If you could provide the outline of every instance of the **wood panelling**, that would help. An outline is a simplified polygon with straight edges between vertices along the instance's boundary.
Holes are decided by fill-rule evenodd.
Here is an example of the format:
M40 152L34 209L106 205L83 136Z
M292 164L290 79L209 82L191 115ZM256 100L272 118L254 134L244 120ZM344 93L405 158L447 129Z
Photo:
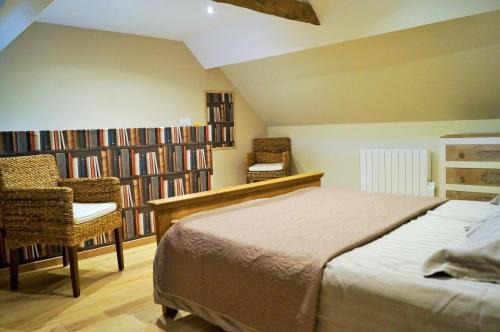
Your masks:
M486 186L500 186L500 169L491 169L469 168L446 168L446 183L449 184L473 185Z
M446 145L446 161L472 161L491 162L495 162L500 161L500 144L462 144L458 145Z
M471 192L459 191L447 190L446 193L446 197L450 199L457 200L463 200L484 201L490 201L498 194L492 193L485 193Z

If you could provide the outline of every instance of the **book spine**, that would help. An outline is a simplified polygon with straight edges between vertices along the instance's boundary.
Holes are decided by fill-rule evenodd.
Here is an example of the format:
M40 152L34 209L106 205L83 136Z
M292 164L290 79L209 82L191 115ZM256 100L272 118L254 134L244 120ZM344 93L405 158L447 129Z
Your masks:
M166 143L165 138L166 140L165 133L165 129L164 127L160 127L159 130L160 140L160 144L164 144Z
M132 184L133 188L134 203L137 207L141 206L140 192L139 189L139 181L138 179L134 179L132 180L133 186Z
M133 146L137 145L137 128L131 128L130 130L131 134L130 137L131 145Z
M108 177L110 176L109 169L108 156L108 152L107 150L103 150L102 152L101 150L101 156L103 175L104 177Z
M208 168L212 168L212 148L210 144L206 146L207 152L207 158Z
M138 185L139 197L139 202L140 202L139 206L143 206L147 200L144 199L144 194L145 196L144 189L144 179L140 178L139 181Z
M156 231L156 216L154 211L153 211L151 212L150 213L151 218L150 225L150 233L155 233Z
M59 172L61 178L67 178L68 176L67 172L66 157L64 153L56 153L56 162Z
M80 177L79 166L79 161L77 157L73 157L72 160L72 177L74 178L78 178Z
M104 147L108 147L109 145L109 133L108 129L101 129L101 146Z
M69 130L68 133L68 149L75 149L75 135L74 130Z

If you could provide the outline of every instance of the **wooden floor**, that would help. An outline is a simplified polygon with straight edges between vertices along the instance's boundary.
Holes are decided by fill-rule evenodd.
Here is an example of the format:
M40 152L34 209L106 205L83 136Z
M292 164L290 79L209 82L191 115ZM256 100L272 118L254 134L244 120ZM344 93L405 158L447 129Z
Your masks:
M196 332L200 331L221 332L218 328L196 317L181 313L173 320L164 318L161 313L161 307L153 303L152 290L152 262L156 245L152 244L123 251L126 259L124 272L118 272L115 254L108 254L80 261L81 296L77 299L72 298L71 285L69 277L69 268L52 268L20 275L20 289L14 293L9 290L7 270L0 273L0 331L143 331Z

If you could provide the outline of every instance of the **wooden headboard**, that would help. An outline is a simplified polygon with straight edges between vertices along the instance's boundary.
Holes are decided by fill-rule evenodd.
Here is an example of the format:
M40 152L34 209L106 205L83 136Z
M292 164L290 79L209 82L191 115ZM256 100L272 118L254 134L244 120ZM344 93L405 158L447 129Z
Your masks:
M206 211L255 199L272 197L280 195L303 188L321 186L321 179L324 173L309 173L299 175L291 176L270 180L235 186L222 189L157 200L148 202L156 214L155 222L157 243L163 236L176 220L198 212Z
M488 133L486 134L472 134L450 135L441 137L440 170L440 196L452 199L467 200L489 201L500 193L500 133Z

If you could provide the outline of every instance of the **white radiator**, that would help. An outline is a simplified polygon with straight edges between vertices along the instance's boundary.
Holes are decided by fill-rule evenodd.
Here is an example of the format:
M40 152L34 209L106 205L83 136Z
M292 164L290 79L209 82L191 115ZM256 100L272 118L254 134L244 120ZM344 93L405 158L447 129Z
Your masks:
M361 190L369 192L378 192L404 195L427 196L435 196L435 186L431 179L431 156L429 150L411 149L362 149L360 153Z

